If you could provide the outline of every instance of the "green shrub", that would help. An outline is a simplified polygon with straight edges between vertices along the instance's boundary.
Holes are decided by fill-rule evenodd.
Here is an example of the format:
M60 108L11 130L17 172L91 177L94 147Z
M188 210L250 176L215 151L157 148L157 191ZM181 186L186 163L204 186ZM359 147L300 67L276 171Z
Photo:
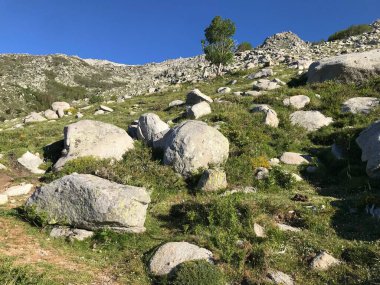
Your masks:
M203 260L196 261L186 262L178 266L178 267L174 273L169 284L172 285L222 285L226 283L226 281L223 272L219 268L212 264L208 262Z
M95 96L91 96L89 100L89 103L92 104L103 102L104 98L100 95L93 95Z
M253 47L252 47L251 43L247 42L243 42L239 44L236 50L237 52L241 52L249 50L252 50Z
M339 31L329 36L328 41L332 41L344 39L349 38L347 37L358 35L371 31L371 26L364 24L360 25L353 25L348 28L344 30Z

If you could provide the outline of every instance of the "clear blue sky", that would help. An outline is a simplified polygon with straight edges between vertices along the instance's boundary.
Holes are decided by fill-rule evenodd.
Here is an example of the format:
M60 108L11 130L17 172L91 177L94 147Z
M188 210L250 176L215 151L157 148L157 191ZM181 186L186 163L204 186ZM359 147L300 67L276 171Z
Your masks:
M117 62L132 64L161 61L172 58L193 56L202 53L200 42L203 36L203 32L214 16L218 15L232 19L237 25L236 42L248 41L257 46L268 36L278 32L290 30L296 33L305 40L314 41L327 38L330 34L351 24L370 23L380 17L380 0L209 0L6 0L0 0L0 53L23 53L40 54L63 53L88 58L108 59Z

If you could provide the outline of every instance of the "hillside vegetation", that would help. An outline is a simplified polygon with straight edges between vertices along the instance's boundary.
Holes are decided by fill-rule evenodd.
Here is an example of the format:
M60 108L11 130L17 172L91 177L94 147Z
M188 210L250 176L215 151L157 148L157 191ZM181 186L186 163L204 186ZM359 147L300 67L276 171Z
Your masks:
M127 153L121 162L84 158L68 162L60 172L48 172L39 179L21 169L14 160L27 150L43 154L46 159L44 168L48 169L55 162L59 152L45 146L63 139L62 128L77 119L67 116L55 122L44 122L28 125L21 129L2 131L0 138L0 153L4 155L0 161L10 169L0 175L11 175L18 182L47 183L72 172L93 174L119 183L145 187L151 191L151 199L145 224L147 231L142 234L121 234L101 229L90 239L83 241L69 241L49 238L50 227L42 219L24 215L22 208L24 198L16 198L13 203L0 207L0 225L7 227L6 234L0 237L0 256L4 261L0 269L0 279L6 284L219 284L201 282L185 283L186 278L202 278L217 270L231 284L268 284L267 273L270 268L290 274L297 284L377 284L380 280L380 223L365 212L365 207L373 201L379 201L378 183L368 178L360 158L360 151L354 141L358 133L380 117L380 108L375 108L369 115L341 113L341 104L350 97L365 96L380 98L380 78L359 84L343 84L330 82L304 85L295 71L280 65L274 69L276 76L293 87L286 86L258 97L219 94L215 90L233 80L237 80L236 85L231 85L232 91L247 91L252 89L251 80L244 76L254 71L234 73L198 84L185 84L174 91L162 92L145 97L134 97L122 103L108 103L115 111L109 114L93 116L97 104L81 111L87 119L94 119L114 124L124 129L143 113L152 112L158 114L162 120L183 121L184 107L168 108L168 104L175 99L184 99L189 90L197 88L214 99L211 114L200 119L213 127L217 125L230 142L230 156L224 167L228 181L228 189L217 192L200 192L196 187L197 177L187 180L176 174L171 167L163 165L159 156L139 141L135 141L135 150ZM216 269L194 264L183 268L175 277L161 278L153 277L148 270L149 261L157 246L169 241L187 241L211 250L214 255ZM290 124L289 115L295 110L282 104L283 99L298 94L305 94L312 100L305 110L318 110L334 119L334 123L317 131L308 133ZM256 180L252 171L257 167L269 167L268 159L281 156L286 150L312 155L314 161L309 165L295 166L281 164L272 168L267 179ZM310 260L321 251L325 251L344 262L326 271L315 271L310 268ZM263 114L249 112L253 104L268 104L275 109L280 119L279 128L273 128L263 124ZM345 159L338 160L330 153L333 142L345 147ZM278 221L301 229L300 232L283 232L276 225ZM254 193L239 193L225 196L224 191L254 187ZM256 222L265 227L266 237L256 237L253 227ZM303 181L296 181L290 172L302 176ZM301 202L293 197L301 194L307 198ZM15 228L22 232L22 237L12 233ZM318 170L311 172L306 170L311 164ZM19 247L30 250L22 253ZM7 121L0 128L7 128Z

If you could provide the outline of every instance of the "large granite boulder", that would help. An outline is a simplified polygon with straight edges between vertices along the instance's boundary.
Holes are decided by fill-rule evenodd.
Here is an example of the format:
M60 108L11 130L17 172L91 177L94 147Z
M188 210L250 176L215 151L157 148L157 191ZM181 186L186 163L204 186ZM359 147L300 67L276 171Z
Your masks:
M111 159L121 160L123 155L129 150L134 148L133 139L128 135L126 131L111 124L90 120L83 120L69 125L64 128L64 147L63 156L58 160L54 166L54 170L58 170L62 168L66 162L80 157L91 156L101 159L113 158Z
M366 129L362 131L356 140L357 144L358 144L362 151L361 160L363 161L367 161L366 171L369 177L379 179L380 177L380 121L376 121L376 122L372 124Z
M37 189L27 201L26 206L31 207L38 213L45 216L50 224L67 225L77 228L92 230L104 228L109 228L117 231L128 232L142 232L145 230L144 225L147 207L150 202L150 197L145 188L122 185L92 175L84 174L71 174L54 181Z
M154 275L160 276L168 274L180 264L184 262L196 260L205 260L211 262L213 256L211 252L205 248L201 248L193 244L186 242L169 242L159 247L153 256L150 261L149 268L151 273Z
M193 120L189 120L178 125L169 131L162 140L164 142L161 147L164 152L164 164L173 166L175 171L185 176L189 176L193 172L201 168L207 169L210 165L219 165L223 163L227 160L229 153L229 143L227 138L222 135L219 131L203 122Z
M137 127L137 137L141 140L143 140L147 145L152 146L154 140L162 138L165 133L170 129L169 125L161 120L158 115L157 115L153 113L147 113L140 116Z
M380 75L380 49L379 49L358 53L353 53L336 56L322 59L311 64L308 71L308 82L312 83L315 82L322 82L328 80L336 80L344 82L356 82L365 80L371 77Z

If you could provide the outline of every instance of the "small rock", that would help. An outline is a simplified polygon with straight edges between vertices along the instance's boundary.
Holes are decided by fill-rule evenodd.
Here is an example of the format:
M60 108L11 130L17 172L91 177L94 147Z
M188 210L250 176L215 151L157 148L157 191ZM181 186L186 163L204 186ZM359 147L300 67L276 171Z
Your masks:
M51 106L52 110L57 112L57 111L61 109L61 110L66 111L69 109L70 109L70 104L66 102L53 102Z
M309 131L314 131L324 126L327 126L333 122L332 118L330 117L326 117L321 113L318 111L296 111L290 115L290 118L292 125L297 125L302 127Z
M269 170L267 168L263 167L257 167L254 171L254 175L257 180L261 180L266 179L269 177Z
M79 119L83 117L84 115L82 113L78 112L76 115L76 118Z
M309 163L309 161L308 160L304 158L304 156L298 153L290 152L286 152L280 157L280 161L283 163L293 165L300 165L305 163Z
M185 102L181 100L175 100L169 103L169 105L170 109L172 107L181 106L185 104Z
M0 194L0 205L6 205L4 204L8 203L8 196L4 194Z
M94 115L101 115L105 114L105 111L103 110L98 110L94 112Z
M300 232L301 230L301 229L294 227L284 224L280 223L277 223L277 227L282 231Z
M280 271L274 270L269 270L268 273L268 278L276 284L281 285L294 285L294 281L293 278L286 274Z
M71 240L77 240L82 241L85 239L92 237L94 234L94 232L86 230L80 229L73 229L68 227L59 226L55 227L54 227L50 233L50 237L55 238L63 238L61 237L67 238Z
M210 103L214 102L213 101L210 97L204 94L199 90L197 89L195 89L193 90L187 94L186 103L186 104L191 106L204 101Z
M263 238L267 237L265 231L265 229L260 225L256 223L254 223L254 232L256 236L256 237Z
M31 113L27 116L25 117L23 121L24 123L28 123L39 122L46 121L46 118L41 115L40 113L33 112Z
M309 200L307 196L302 194L298 194L298 192L292 199L293 201L306 202Z
M192 119L197 119L201 117L209 114L212 112L211 109L210 105L206 102L200 102L188 108L187 109L187 116Z
M219 93L226 94L231 92L231 88L227 87L222 87L218 88L217 92Z
M253 82L253 90L273 90L281 87L277 82L268 80L269 79L260 79L260 80Z
M15 186L10 187L3 193L5 194L9 197L20 196L28 194L32 189L33 188L33 184L26 184L22 183L22 184Z
M276 166L279 165L280 161L278 158L272 158L269 160L269 164L272 166Z
M62 109L58 109L57 112L58 117L60 118L64 117L64 109L60 108Z
M115 111L111 108L107 106L101 105L100 104L99 110L102 110L106 112L112 112Z
M43 170L39 169L39 167L42 163L43 165L43 160L38 156L33 154L28 151L21 156L21 157L17 159L18 162L31 172L35 174L43 174L46 172Z
M58 119L58 116L56 112L52 110L48 109L50 110L46 110L44 113L44 115L47 119L51 120Z
M303 108L310 103L310 99L308 96L302 95L295 95L297 96L292 96L283 100L283 104L286 106L290 106L296 109L301 109Z
M257 192L257 190L253 187L240 187L242 188L238 188L224 192L221 196L223 197L228 196L234 194L240 193L247 194L253 194Z
M291 174L292 176L295 180L296 181L298 182L303 181L303 178L300 176L294 173Z
M227 183L226 174L223 170L219 169L209 169L204 171L198 183L197 189L198 188L204 191L216 191L218 190L227 188Z
M356 98L351 98L344 102L342 108L342 112L344 113L349 112L354 114L359 113L368 114L374 108L378 106L379 106L379 100L378 98L370 97L354 97Z
M248 75L247 78L250 79L257 79L265 77L268 77L273 75L273 70L269 68L265 68L253 74Z
M0 170L5 170L8 168L6 166L1 163L0 164Z
M335 265L337 265L341 263L341 262L332 256L327 253L323 251L323 252L316 256L312 261L310 265L311 268L315 270L326 270Z
M254 90L250 91L245 91L243 95L246 96L258 97L264 94L262 93L264 92L259 91L255 91Z

